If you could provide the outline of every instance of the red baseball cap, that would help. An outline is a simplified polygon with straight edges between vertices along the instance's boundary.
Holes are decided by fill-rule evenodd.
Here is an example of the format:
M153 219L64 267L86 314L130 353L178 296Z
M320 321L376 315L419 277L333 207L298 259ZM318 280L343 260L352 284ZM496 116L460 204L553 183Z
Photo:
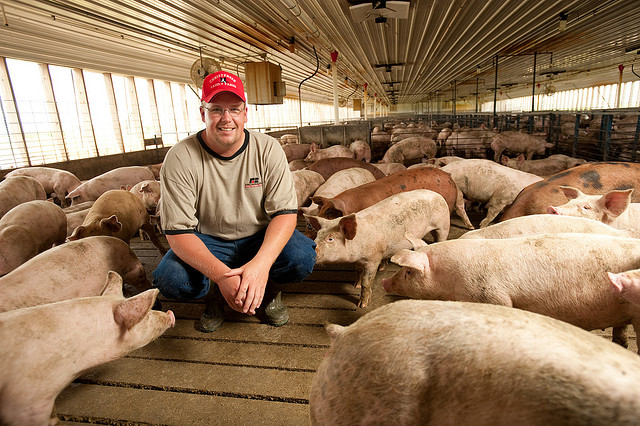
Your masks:
M246 102L243 84L239 77L226 71L219 71L207 76L206 77L203 83L202 94L201 100L206 103L210 102L217 95L224 92L228 92L233 94L240 98L244 102Z

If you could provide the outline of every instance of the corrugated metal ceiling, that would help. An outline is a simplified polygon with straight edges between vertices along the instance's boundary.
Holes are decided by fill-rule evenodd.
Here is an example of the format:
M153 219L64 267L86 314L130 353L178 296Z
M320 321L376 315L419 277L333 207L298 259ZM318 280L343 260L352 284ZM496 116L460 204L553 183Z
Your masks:
M640 54L627 52L640 50L640 0L411 0L406 19L393 18L397 2L389 1L385 9L374 9L374 1L322 0L116 0L30 0L26 1L2 1L4 24L1 29L0 56L123 74L190 82L190 67L201 55L218 60L224 69L244 75L243 62L267 60L281 65L288 95L296 97L299 83L314 73L316 66L314 47L318 55L320 72L303 84L303 99L332 103L332 78L327 72L331 51L338 50L339 97L345 98L366 82L371 90L388 103L412 104L437 97L451 100L454 83L458 99L473 97L478 82L480 96L487 100L493 99L495 58L498 54L498 83L500 90L512 97L532 93L533 53L538 51L536 72L540 90L552 84L557 90L618 82L618 64L625 64L624 81L636 79L629 68L635 62L640 64ZM367 21L355 22L349 7L369 8ZM560 32L559 23L561 13L567 14L566 30ZM376 22L376 17L388 15L386 22ZM288 49L292 36L295 40L293 53Z

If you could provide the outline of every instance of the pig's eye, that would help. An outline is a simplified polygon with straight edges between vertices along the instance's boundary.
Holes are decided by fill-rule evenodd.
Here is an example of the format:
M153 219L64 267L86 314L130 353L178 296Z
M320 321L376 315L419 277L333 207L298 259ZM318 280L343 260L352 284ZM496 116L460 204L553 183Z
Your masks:
M329 242L329 243L334 241L334 238L332 237L327 237L326 241Z
M412 275L412 271L409 269L407 269L405 273L406 276L409 277Z
M592 209L591 208L591 206L589 205L583 205L582 208L586 210Z

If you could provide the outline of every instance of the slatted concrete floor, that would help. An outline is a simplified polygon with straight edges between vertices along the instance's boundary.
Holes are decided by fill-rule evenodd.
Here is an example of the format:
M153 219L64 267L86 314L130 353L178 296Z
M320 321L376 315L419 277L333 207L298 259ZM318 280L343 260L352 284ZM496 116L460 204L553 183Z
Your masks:
M366 309L356 308L359 290L353 287L357 272L349 265L326 267L317 267L308 279L283 294L283 299L290 311L290 323L278 328L261 323L252 317L227 310L227 320L217 332L207 334L194 330L194 324L204 309L203 301L181 302L163 301L163 309L170 309L176 314L176 326L155 341L123 358L96 368L84 374L61 393L57 400L58 414L63 424L137 424L172 425L308 425L308 397L313 374L330 344L322 325L328 322L347 326L364 314L399 297L386 295L380 283L381 278L392 275L398 268L391 264L376 277L371 305ZM150 275L160 260L160 255L152 244L135 240L131 244ZM454 219L449 238L456 238L465 231L454 225L459 222ZM630 350L636 351L635 335L631 335ZM610 339L611 329L596 333ZM472 222L477 226L480 219L472 216Z

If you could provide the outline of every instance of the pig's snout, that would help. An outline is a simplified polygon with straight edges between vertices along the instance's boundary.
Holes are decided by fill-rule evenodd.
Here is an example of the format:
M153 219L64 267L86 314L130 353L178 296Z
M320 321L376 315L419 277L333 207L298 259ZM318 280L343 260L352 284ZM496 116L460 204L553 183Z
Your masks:
M390 278L383 278L381 281L382 284L384 289L386 292L390 292L391 291L392 281Z
M557 209L552 206L547 206L547 213L550 214L559 215L561 214Z
M175 325L175 317L172 311L170 310L169 310L165 313L167 313L170 319L170 327L174 327Z

